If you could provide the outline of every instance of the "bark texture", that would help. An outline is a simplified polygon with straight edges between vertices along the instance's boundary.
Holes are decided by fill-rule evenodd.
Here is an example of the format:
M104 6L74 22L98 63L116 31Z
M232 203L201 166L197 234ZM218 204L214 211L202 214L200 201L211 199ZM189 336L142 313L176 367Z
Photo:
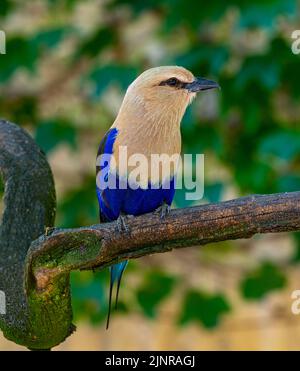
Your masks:
M183 209L173 210L163 221L157 213L127 218L129 232L119 232L116 222L73 229L53 229L56 208L54 183L50 168L44 155L27 133L17 126L6 121L0 121L0 171L5 184L5 207L0 228L0 290L5 291L7 303L7 313L0 316L0 327L8 339L32 349L49 349L63 341L73 330L69 275L72 270L103 268L121 260L136 258L149 254L166 252L176 248L195 246L202 246L208 243L241 238L249 238L258 233L270 233L300 230L300 192L268 195L255 195L224 202Z

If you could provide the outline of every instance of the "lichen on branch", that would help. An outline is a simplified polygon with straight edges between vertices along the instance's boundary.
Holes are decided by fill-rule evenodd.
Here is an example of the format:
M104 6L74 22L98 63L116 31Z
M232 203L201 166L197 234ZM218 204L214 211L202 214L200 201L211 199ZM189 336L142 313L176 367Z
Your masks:
M56 208L55 189L52 174L46 158L31 138L19 127L6 121L0 121L0 170L5 184L4 209L2 223L0 227L0 289L7 294L7 315L0 315L0 327L7 338L31 349L49 349L63 341L73 330L69 275L71 271L102 268L122 260L136 258L155 253L163 253L176 248L205 245L209 243L240 238L249 238L258 233L270 233L300 230L300 192L265 195L255 195L224 202L174 210L162 220L157 212L137 217L129 217L127 221L129 232L120 232L115 222L72 229L53 229Z

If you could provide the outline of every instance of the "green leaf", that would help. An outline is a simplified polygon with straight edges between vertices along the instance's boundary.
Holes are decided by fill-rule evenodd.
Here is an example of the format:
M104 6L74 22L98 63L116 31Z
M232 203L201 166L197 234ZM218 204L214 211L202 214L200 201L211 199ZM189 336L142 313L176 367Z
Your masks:
M189 192L191 192L191 190L187 190L183 184L183 187L179 189L177 189L175 195L173 203L178 208L182 208L192 206L195 202L196 201L190 200L189 201L186 197L186 193Z
M192 71L196 76L198 75L203 76L203 74L208 75L218 75L225 64L229 58L229 54L228 49L222 46L208 45L203 45L200 49L198 45L197 46L189 50L185 53L179 56L175 60L175 64L184 66Z
M276 179L276 174L270 165L265 163L258 160L252 160L249 158L247 163L247 159L236 164L235 173L235 180L239 186L243 191L248 193L252 192L259 193L271 193L276 192L276 182L273 180ZM247 156L247 152L238 152L240 157Z
M81 43L78 48L74 60L83 56L92 57L97 56L101 51L110 45L114 43L115 39L115 33L113 28L105 27L101 27Z
M204 196L208 201L214 203L214 202L218 202L221 200L223 189L224 188L222 183L220 182L214 182L216 183L207 184L205 185Z
M269 160L274 156L285 160L290 161L299 156L300 152L300 132L288 132L283 130L272 133L261 140L258 150L258 155L264 159Z
M65 143L70 144L71 148L76 149L76 132L75 128L70 125L70 123L64 120L57 119L57 120L50 121L42 123L38 126L35 135L35 140L44 151L48 153L57 147L60 143Z
M62 5L69 11L73 9L75 5L76 5L80 2L82 2L85 0L48 0L49 5L53 7L57 6L61 7Z
M7 0L1 0L0 5L0 16L6 16L12 9L14 5L12 2L13 1Z
M106 317L107 311L107 279L107 272L104 271L93 274L92 272L72 272L71 277L72 306L73 308L75 320L85 319L89 321L93 324L96 324L103 321Z
M240 91L254 82L257 84L270 91L276 88L279 84L280 79L279 76L279 67L275 60L270 60L268 56L251 56L245 60L243 65L235 79L234 85L237 90Z
M184 300L182 312L179 321L180 324L185 324L190 322L195 321L201 324L208 329L213 329L218 325L223 314L228 313L231 309L229 304L227 300L223 294L211 294L199 291L191 290L186 293Z
M6 41L6 54L0 56L0 82L7 82L18 69L23 68L31 72L33 72L36 66L38 55L37 49L35 45L28 40L19 35L15 37L11 38Z
M32 43L33 43L38 47L43 49L46 48L55 48L63 39L70 31L70 28L66 27L56 27L58 28L48 29L44 30L37 33L32 39Z
M283 176L279 176L277 180L277 187L276 192L292 192L299 191L300 189L300 175L296 174L289 173Z
M191 119L192 116L190 116L188 121L184 120L182 127L183 149L183 153L196 154L205 154L206 151L211 150L218 154L222 151L222 145L223 145L221 136L216 125L214 126L210 124L205 125L205 123L201 122L199 123L195 122L195 118Z
M25 95L16 99L11 100L6 98L4 94L0 99L0 110L2 117L6 117L8 119L21 125L25 125L29 123L36 126L38 118L37 119L38 102L37 97L29 95Z
M152 11L157 9L164 5L164 3L168 1L166 0L142 0L144 1L136 0L114 0L109 4L109 8L118 8L123 5L131 6L130 7L134 15L138 15L146 11L152 10Z
M293 256L291 260L292 263L299 263L300 261L300 232L295 232L294 234L293 232L293 237L295 244L295 251Z
M227 2L215 1L200 7L199 6L199 0L188 0L190 1L182 0L165 0L164 3L168 5L167 10L167 14L166 21L162 24L166 32L170 31L173 28L179 26L183 26L189 29L196 31L199 29L200 25L206 21L215 22L225 13L228 6Z
M76 322L83 319L88 321L95 325L106 320L108 311L108 304L109 272L107 269L96 272L91 272L87 271L81 272L71 272L71 278L72 306L74 313L75 320ZM122 301L119 300L117 311L123 313L128 311L127 305Z
M146 316L153 318L157 315L157 308L161 301L167 297L171 292L173 288L177 278L158 271L151 271L147 272L143 283L137 292L137 299L144 312Z
M271 292L282 288L286 286L287 281L286 277L280 269L271 263L266 262L258 269L251 273L246 277L242 281L240 287L241 292L244 298L248 300L257 300L261 299Z
M138 73L137 69L133 67L124 65L112 64L108 66L97 67L92 70L83 82L88 81L92 81L93 85L93 88L91 92L91 97L94 99L98 99L108 87L112 84L117 84L124 92L132 81L137 77Z
M279 0L265 0L257 3L249 2L244 8L241 14L239 25L241 27L260 27L269 28L274 27L274 24L277 17L291 16L295 16L297 13L297 1L293 0L287 0L283 1Z
M93 224L99 219L98 212L99 214L96 193L96 187L94 175L85 179L80 185L80 186L67 193L62 202L58 206L57 224L65 228L78 227L84 225L88 225Z

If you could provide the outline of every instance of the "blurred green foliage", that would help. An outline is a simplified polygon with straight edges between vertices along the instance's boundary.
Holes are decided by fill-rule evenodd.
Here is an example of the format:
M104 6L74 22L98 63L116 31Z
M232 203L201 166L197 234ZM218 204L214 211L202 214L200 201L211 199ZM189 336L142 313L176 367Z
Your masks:
M294 233L294 242L296 246L295 253L293 257L292 262L297 263L299 263L300 261L300 232L296 232L298 233Z
M72 304L75 315L75 321L82 319L89 321L94 324L98 323L104 320L106 316L107 305L106 304L106 286L108 283L106 271L94 273L88 272L80 273L76 272L71 275L72 299Z
M37 128L35 134L35 139L39 146L44 150L46 154L55 149L58 145L62 143L66 143L70 145L74 149L76 149L76 131L72 124L63 120L53 120L55 121L41 122Z
M187 292L185 297L181 316L178 323L185 324L191 321L197 321L201 323L206 329L211 329L218 325L222 315L230 311L230 306L223 294L210 294L203 292L193 290L187 291Z
M266 262L259 269L245 277L241 284L241 291L244 298L250 300L255 300L263 298L268 293L285 287L286 283L286 278L284 274L279 270L279 268L270 263Z
M160 302L170 294L174 286L176 279L164 273L156 271L151 271L146 273L143 284L137 291L137 299L145 314L150 317L154 317L156 314L157 307Z
M95 201L95 178L89 177L85 179L80 187L72 189L64 198L61 203L58 211L59 213L58 218L59 216L60 223L63 227L78 226L82 226L86 224L90 220L96 221L98 213L98 207Z
M124 91L126 90L130 83L134 80L138 73L138 71L136 68L129 66L117 64L115 65L111 64L106 66L96 66L83 80L83 84L91 81L93 84L93 89L91 92L91 98L98 99L106 90L111 84L115 84Z
M300 87L299 57L291 53L290 29L296 28L299 5L296 0L244 0L214 1L203 4L195 0L133 0L85 1L67 0L48 0L28 3L20 0L0 0L0 26L7 29L7 55L0 55L0 111L2 116L31 130L38 143L49 157L64 144L73 153L80 151L87 134L99 141L114 120L115 110L108 102L111 91L118 91L119 99L131 81L145 69L156 65L177 64L188 68L196 75L214 78L220 83L223 91L208 93L190 107L182 123L183 153L204 153L230 175L218 179L219 168L214 169L215 177L206 178L205 201L216 202L221 200L228 186L233 186L240 195L292 191L300 189L300 142L299 109ZM71 177L63 179L66 189L59 194L57 224L64 227L73 227L97 223L98 214L93 173L83 168L79 183ZM73 274L72 285L76 317L91 319L95 323L105 318L107 282L105 274L98 273L94 276L89 274ZM216 327L222 315L230 310L230 305L223 294L204 293L200 291L185 291L182 298L182 311L179 323L197 321L207 328ZM170 273L155 270L146 272L135 294L138 304L146 316L155 317L161 302L184 282ZM243 298L261 299L270 291L283 287L286 281L285 275L272 264L264 264L243 280L240 285ZM175 206L180 207L192 205L184 199L184 190L176 193ZM295 234L295 263L300 260L300 234ZM120 308L131 310L132 306L122 291ZM83 20L82 7L86 4L94 9ZM145 22L147 26L139 31L136 25Z

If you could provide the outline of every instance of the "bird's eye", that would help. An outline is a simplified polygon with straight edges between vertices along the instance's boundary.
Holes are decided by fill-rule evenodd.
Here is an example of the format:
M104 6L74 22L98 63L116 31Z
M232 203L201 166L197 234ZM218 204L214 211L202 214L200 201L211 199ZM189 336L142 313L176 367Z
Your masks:
M178 79L174 78L171 78L166 81L167 85L171 86L175 86L179 83Z
M159 85L162 86L168 86L172 87L181 88L183 85L183 83L176 78L175 77L171 77L173 78L170 78L161 82Z

